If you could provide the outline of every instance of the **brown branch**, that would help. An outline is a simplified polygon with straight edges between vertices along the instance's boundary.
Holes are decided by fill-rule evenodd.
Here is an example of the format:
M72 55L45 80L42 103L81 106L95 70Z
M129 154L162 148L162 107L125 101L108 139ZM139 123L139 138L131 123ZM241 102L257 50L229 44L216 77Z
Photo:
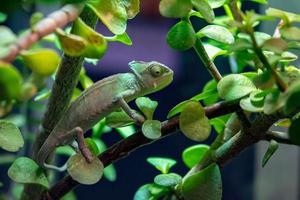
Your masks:
M19 38L17 40L15 43L8 47L9 49L9 53L4 57L0 59L3 61L8 62L12 62L21 51L29 48L35 43L43 37L49 34L54 32L58 27L63 27L69 23L75 20L81 12L83 8L83 4L67 4L60 9L50 14L44 19L37 23L32 30L27 33Z
M103 162L104 166L107 166L114 162L118 160L126 157L132 152L145 145L150 144L156 140L151 140L143 136L140 130L138 132L131 136L127 138L120 141L109 148L104 152L97 157ZM80 184L74 180L70 176L66 176L55 184L48 192L48 195L45 195L45 199L48 196L55 200L60 198ZM213 105L205 108L206 115L208 118L212 118L227 114L235 111L240 108L237 100L232 102L220 102ZM179 126L179 120L178 116L163 122L162 129L162 136L160 139L170 135L174 133L178 130Z

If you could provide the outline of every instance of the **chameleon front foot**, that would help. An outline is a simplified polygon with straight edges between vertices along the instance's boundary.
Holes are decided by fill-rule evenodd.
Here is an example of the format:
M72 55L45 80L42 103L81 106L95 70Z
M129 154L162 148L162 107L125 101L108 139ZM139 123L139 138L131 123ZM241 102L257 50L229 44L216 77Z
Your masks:
M79 127L76 127L74 130L74 131L76 134L76 140L78 144L79 149L83 156L89 164L90 163L91 163L93 159L93 156L91 152L87 147L84 141L84 134L83 130Z

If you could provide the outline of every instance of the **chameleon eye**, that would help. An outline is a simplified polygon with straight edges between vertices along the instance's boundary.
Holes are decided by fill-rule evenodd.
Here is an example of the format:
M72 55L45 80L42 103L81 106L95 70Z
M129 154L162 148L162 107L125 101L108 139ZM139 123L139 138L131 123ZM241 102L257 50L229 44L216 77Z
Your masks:
M161 67L156 65L154 65L154 66L150 68L150 72L153 77L158 77L162 75L163 71Z

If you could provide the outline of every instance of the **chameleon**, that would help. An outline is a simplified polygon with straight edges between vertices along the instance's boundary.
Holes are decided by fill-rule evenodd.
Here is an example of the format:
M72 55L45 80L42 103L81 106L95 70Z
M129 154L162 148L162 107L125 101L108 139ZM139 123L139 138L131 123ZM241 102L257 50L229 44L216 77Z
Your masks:
M74 101L70 105L49 135L39 150L37 156L37 163L42 167L46 169L51 169L61 171L65 171L66 165L59 167L45 163L48 157L57 147L65 145L71 145L74 139L77 141L79 150L87 162L91 162L93 157L90 151L86 146L84 142L84 133L91 128L98 122L113 112L122 109L138 124L142 124L145 120L143 116L132 110L127 103L139 97L161 90L170 84L173 79L173 71L165 65L155 61L148 62L138 61L130 61L129 66L131 72L112 75L96 82L81 93L81 95Z

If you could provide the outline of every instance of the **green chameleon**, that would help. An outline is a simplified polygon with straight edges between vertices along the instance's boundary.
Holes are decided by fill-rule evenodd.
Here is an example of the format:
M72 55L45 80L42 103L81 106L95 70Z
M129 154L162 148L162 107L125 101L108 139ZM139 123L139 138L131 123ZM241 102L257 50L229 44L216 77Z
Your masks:
M165 65L154 61L149 62L133 61L129 63L132 73L123 73L110 76L97 82L88 88L72 103L58 123L54 128L40 149L37 156L37 161L39 165L45 168L61 171L65 170L66 166L59 167L45 163L49 155L59 146L71 144L71 143L75 137L79 148L88 163L93 159L91 153L84 143L84 133L93 127L97 122L113 112L121 108L138 124L142 124L145 120L143 116L133 111L127 103L137 98L157 91L162 89L171 83L173 79L173 71Z

